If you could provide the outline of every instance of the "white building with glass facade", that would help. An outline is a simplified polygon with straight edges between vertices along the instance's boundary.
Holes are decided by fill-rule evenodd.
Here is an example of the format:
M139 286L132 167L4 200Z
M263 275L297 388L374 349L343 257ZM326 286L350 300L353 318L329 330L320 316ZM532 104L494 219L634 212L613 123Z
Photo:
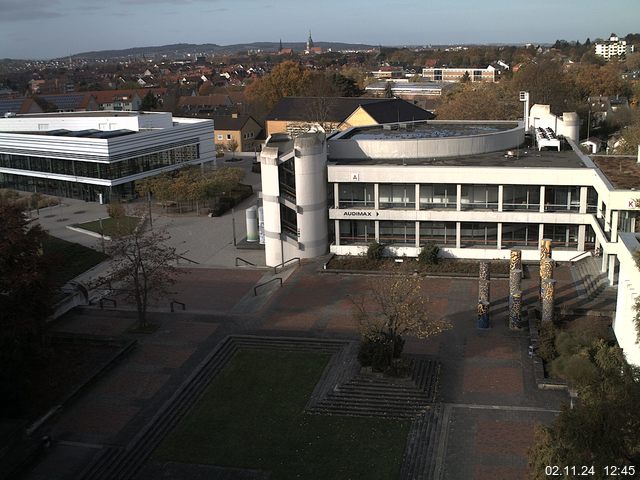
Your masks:
M107 202L112 198L132 198L135 194L135 181L185 166L215 161L214 130L211 120L172 117L169 112L74 112L64 113L22 115L0 118L0 187L36 192L64 197Z
M444 257L478 259L508 259L510 248L522 249L524 261L539 261L539 241L544 238L553 240L553 258L558 261L568 261L597 248L602 252L602 270L614 284L618 268L631 278L630 270L637 271L634 263L621 268L619 258L630 258L626 246L619 238L620 232L635 232L640 203L633 200L640 197L634 188L616 188L590 158L582 153L571 136L560 136L561 149L536 146L536 126L528 136L522 122L425 121L410 123L352 128L326 138L320 132L293 139L284 134L270 137L261 155L266 264L274 267L294 257L311 258L330 252L342 255L361 255L373 241L383 243L390 255L416 257L427 242L438 244ZM638 350L633 337L626 349ZM575 121L574 115L564 114L565 121Z

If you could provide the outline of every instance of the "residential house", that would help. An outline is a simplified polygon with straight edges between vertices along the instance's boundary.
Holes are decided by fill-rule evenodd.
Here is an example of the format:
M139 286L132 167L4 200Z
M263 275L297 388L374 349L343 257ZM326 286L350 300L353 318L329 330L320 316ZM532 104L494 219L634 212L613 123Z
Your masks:
M434 119L433 114L401 99L349 97L284 97L273 108L266 118L266 136L276 133L288 133L295 136L308 131L313 125L320 125L327 133L345 129L354 126L378 125L383 123L404 122Z
M229 115L219 115L211 116L214 122L215 140L216 147L226 150L248 152L258 150L261 143L259 139L262 131L262 126L252 117L248 115L239 115L235 113Z

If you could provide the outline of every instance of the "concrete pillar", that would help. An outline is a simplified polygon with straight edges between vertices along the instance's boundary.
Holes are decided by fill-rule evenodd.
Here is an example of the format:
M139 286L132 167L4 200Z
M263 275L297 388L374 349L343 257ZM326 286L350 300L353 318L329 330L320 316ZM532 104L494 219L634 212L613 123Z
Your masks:
M490 280L485 280L479 279L478 298L478 302L485 302L490 303Z
M415 223L415 246L416 248L420 248L420 223L421 222L417 221Z
M498 212L502 212L503 210L504 187L504 186L499 184L498 189Z
M374 185L374 206L375 210L379 210L379 185L380 184L376 183Z
M541 186L540 187L540 205L539 212L544 212L545 204L545 186L543 185Z
M601 273L606 273L607 271L608 256L603 250L602 254L601 271Z
M478 315L477 324L477 328L486 329L490 328L489 317L489 302L479 301L477 307L477 317Z
M618 225L619 221L619 216L620 212L617 210L613 211L611 211L611 242L617 242Z
M613 286L615 282L615 267L617 255L609 255L608 264L608 276L609 286Z
M540 262L539 277L540 275L539 282L539 292L542 297L543 284L545 280L549 280L553 278L553 260L550 258L542 258Z
M510 270L519 269L522 271L522 251L520 250L515 249L510 251Z
M522 294L523 293L519 290L510 294L509 315L509 325L510 329L515 330L519 330L521 327L522 329L521 318Z
M456 248L461 248L461 222L456 222Z
M457 184L456 203L456 207L457 211L461 211L462 210L461 206L462 202L461 203L462 190L462 186L461 184Z
M479 264L479 279L482 280L490 280L490 278L489 263L485 261L481 261Z
M552 240L547 238L543 238L540 243L540 258L541 260L545 258L551 258L552 252Z
M376 220L374 225L375 227L375 241L379 243L380 241L380 228L379 223L381 223L377 220Z
M603 217L603 207L604 203L599 194L598 193L597 203L597 207L596 218L600 219L601 218Z
M420 184L416 184L415 187L415 210L419 210L420 208Z
M335 221L334 219L335 242L335 244L336 246L340 246L340 221L336 219Z
M556 280L551 279L543 280L542 293L542 322L553 322L554 318L554 310L555 290Z
M544 236L544 224L539 224L539 239L538 237L539 243L543 240Z
M497 248L498 250L502 249L502 223L498 223L497 226Z
M338 183L334 183L334 208L339 208L339 185Z
M578 228L578 251L584 251L585 249L586 229L586 225L579 225Z
M522 270L518 269L511 269L509 276L509 290L511 296L516 292L521 291Z
M588 187L584 186L580 188L580 196L579 213L583 214L587 213L587 193Z
M604 214L604 229L605 233L610 232L611 228L611 210L607 209Z

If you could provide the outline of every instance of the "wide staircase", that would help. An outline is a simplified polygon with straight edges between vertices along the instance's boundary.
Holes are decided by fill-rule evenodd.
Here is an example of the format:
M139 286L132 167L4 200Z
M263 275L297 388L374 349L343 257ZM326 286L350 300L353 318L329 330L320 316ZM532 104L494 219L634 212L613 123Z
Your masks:
M571 264L571 273L577 289L578 293L582 298L582 305L573 313L600 312L607 312L609 313L615 309L617 296L617 288L610 286L606 273L601 272L601 266L602 258L588 257Z

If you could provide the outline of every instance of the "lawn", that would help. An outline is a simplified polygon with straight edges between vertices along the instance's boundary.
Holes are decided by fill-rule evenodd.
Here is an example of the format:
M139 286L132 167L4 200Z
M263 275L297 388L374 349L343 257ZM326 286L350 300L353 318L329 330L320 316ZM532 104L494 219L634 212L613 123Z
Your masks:
M70 242L48 235L43 243L43 251L50 259L52 265L51 272L51 276L55 287L60 287L68 281L72 279L108 258L105 254L79 244Z
M240 350L219 376L215 378L200 401L167 437L154 453L155 460L257 469L271 471L273 479L379 479L390 480L398 477L410 422L387 419L308 415L304 413L304 407L330 356L318 353Z
M111 217L99 220L73 225L76 227L80 228L104 235L111 236L121 231L125 233L131 232L136 227L141 218L125 216L117 219Z

